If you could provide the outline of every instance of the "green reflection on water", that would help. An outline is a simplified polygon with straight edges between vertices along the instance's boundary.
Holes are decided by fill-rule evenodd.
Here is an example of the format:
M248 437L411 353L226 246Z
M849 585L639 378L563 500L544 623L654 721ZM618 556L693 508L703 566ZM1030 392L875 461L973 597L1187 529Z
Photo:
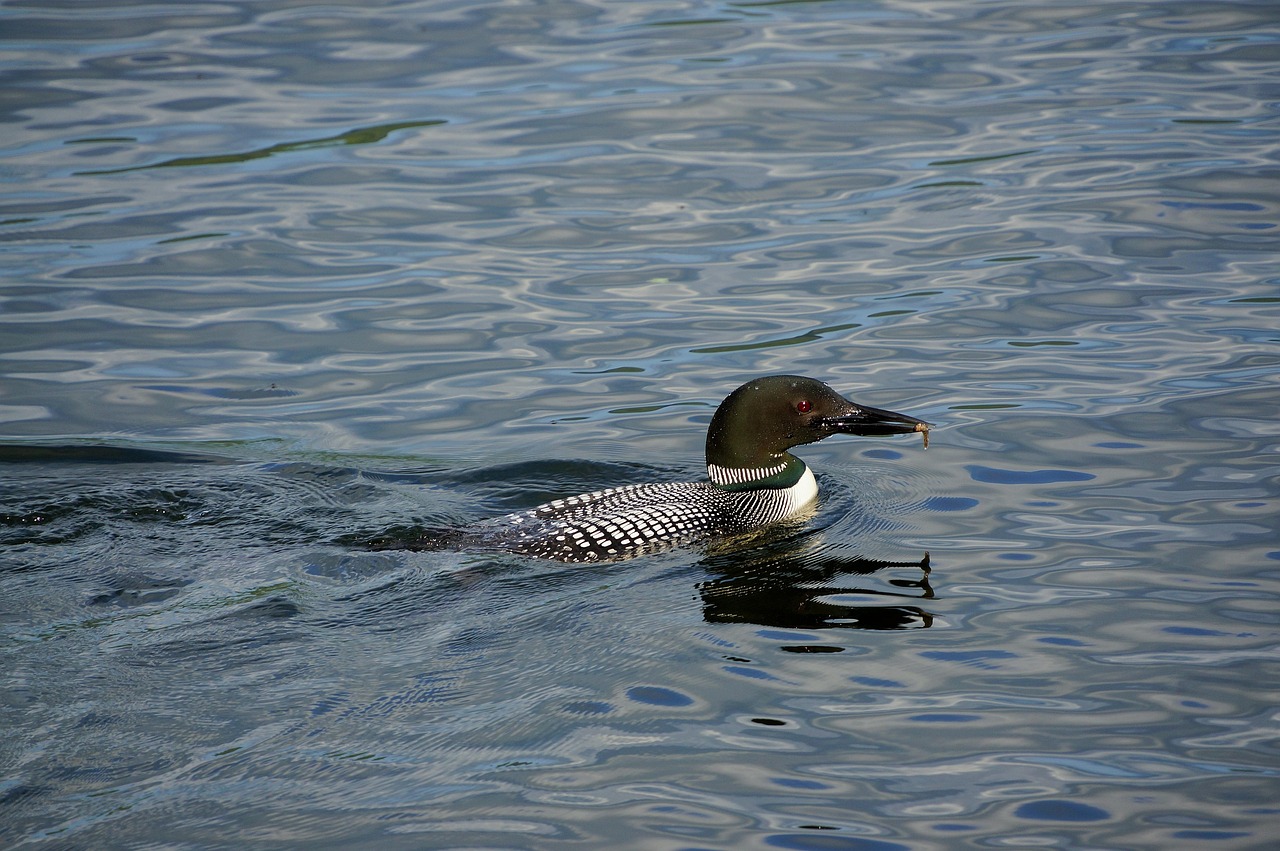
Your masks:
M824 335L846 330L855 329L861 327L861 323L851 323L820 328L795 336L781 339L739 344L693 348L690 352L701 354L735 352L804 344L823 339Z
M113 169L78 172L77 175L99 175L124 173L152 169L176 167L190 167L239 163L302 150L337 146L373 144L381 141L395 131L445 124L445 120L428 120L424 121L399 122L356 129L334 136L318 139L276 144L268 147L239 153L175 158L152 164Z
M1039 153L1036 149L1030 149L999 154L931 161L928 166L948 166L988 162Z

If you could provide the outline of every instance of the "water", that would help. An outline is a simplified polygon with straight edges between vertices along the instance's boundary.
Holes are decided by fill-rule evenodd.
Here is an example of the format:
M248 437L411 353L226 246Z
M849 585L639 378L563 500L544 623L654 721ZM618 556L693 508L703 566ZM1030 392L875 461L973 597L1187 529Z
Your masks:
M5 4L0 425L0 666L0 842L10 847L620 847L653 849L1264 848L1276 835L1280 542L1277 535L1278 216L1276 106L1280 16L1274 3L965 2L142 4L43 1ZM678 551L613 565L573 567L465 553L372 553L359 543L381 534L452 525L615 483L700 477L704 426L720 397L747 378L776 371L815 375L857 399L938 422L927 452L913 439L835 439L802 450L825 490L818 516L747 551Z

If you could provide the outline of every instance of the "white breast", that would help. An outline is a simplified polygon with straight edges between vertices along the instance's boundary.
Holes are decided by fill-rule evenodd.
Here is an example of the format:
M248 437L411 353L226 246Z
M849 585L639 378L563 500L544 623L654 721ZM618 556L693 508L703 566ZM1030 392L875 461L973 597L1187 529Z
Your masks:
M790 506L786 516L807 507L816 500L818 493L816 480L811 470L806 467L803 474L797 482L786 491Z

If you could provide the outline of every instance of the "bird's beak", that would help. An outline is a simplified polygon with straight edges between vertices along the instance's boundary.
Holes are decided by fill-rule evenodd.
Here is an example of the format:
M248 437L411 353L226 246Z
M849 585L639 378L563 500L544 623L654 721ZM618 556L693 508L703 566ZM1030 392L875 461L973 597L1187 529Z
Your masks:
M849 412L835 417L827 417L822 420L823 424L834 432L862 436L878 436L913 433L918 432L922 433L927 447L930 423L905 414L851 403Z

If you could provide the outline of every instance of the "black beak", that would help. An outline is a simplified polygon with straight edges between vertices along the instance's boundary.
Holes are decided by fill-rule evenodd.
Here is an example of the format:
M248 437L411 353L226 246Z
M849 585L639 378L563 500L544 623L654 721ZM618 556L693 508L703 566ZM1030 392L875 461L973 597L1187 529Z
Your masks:
M923 432L926 437L931 424L911 416L891 411L853 404L848 413L835 417L826 417L820 422L834 432L862 436L879 436Z

